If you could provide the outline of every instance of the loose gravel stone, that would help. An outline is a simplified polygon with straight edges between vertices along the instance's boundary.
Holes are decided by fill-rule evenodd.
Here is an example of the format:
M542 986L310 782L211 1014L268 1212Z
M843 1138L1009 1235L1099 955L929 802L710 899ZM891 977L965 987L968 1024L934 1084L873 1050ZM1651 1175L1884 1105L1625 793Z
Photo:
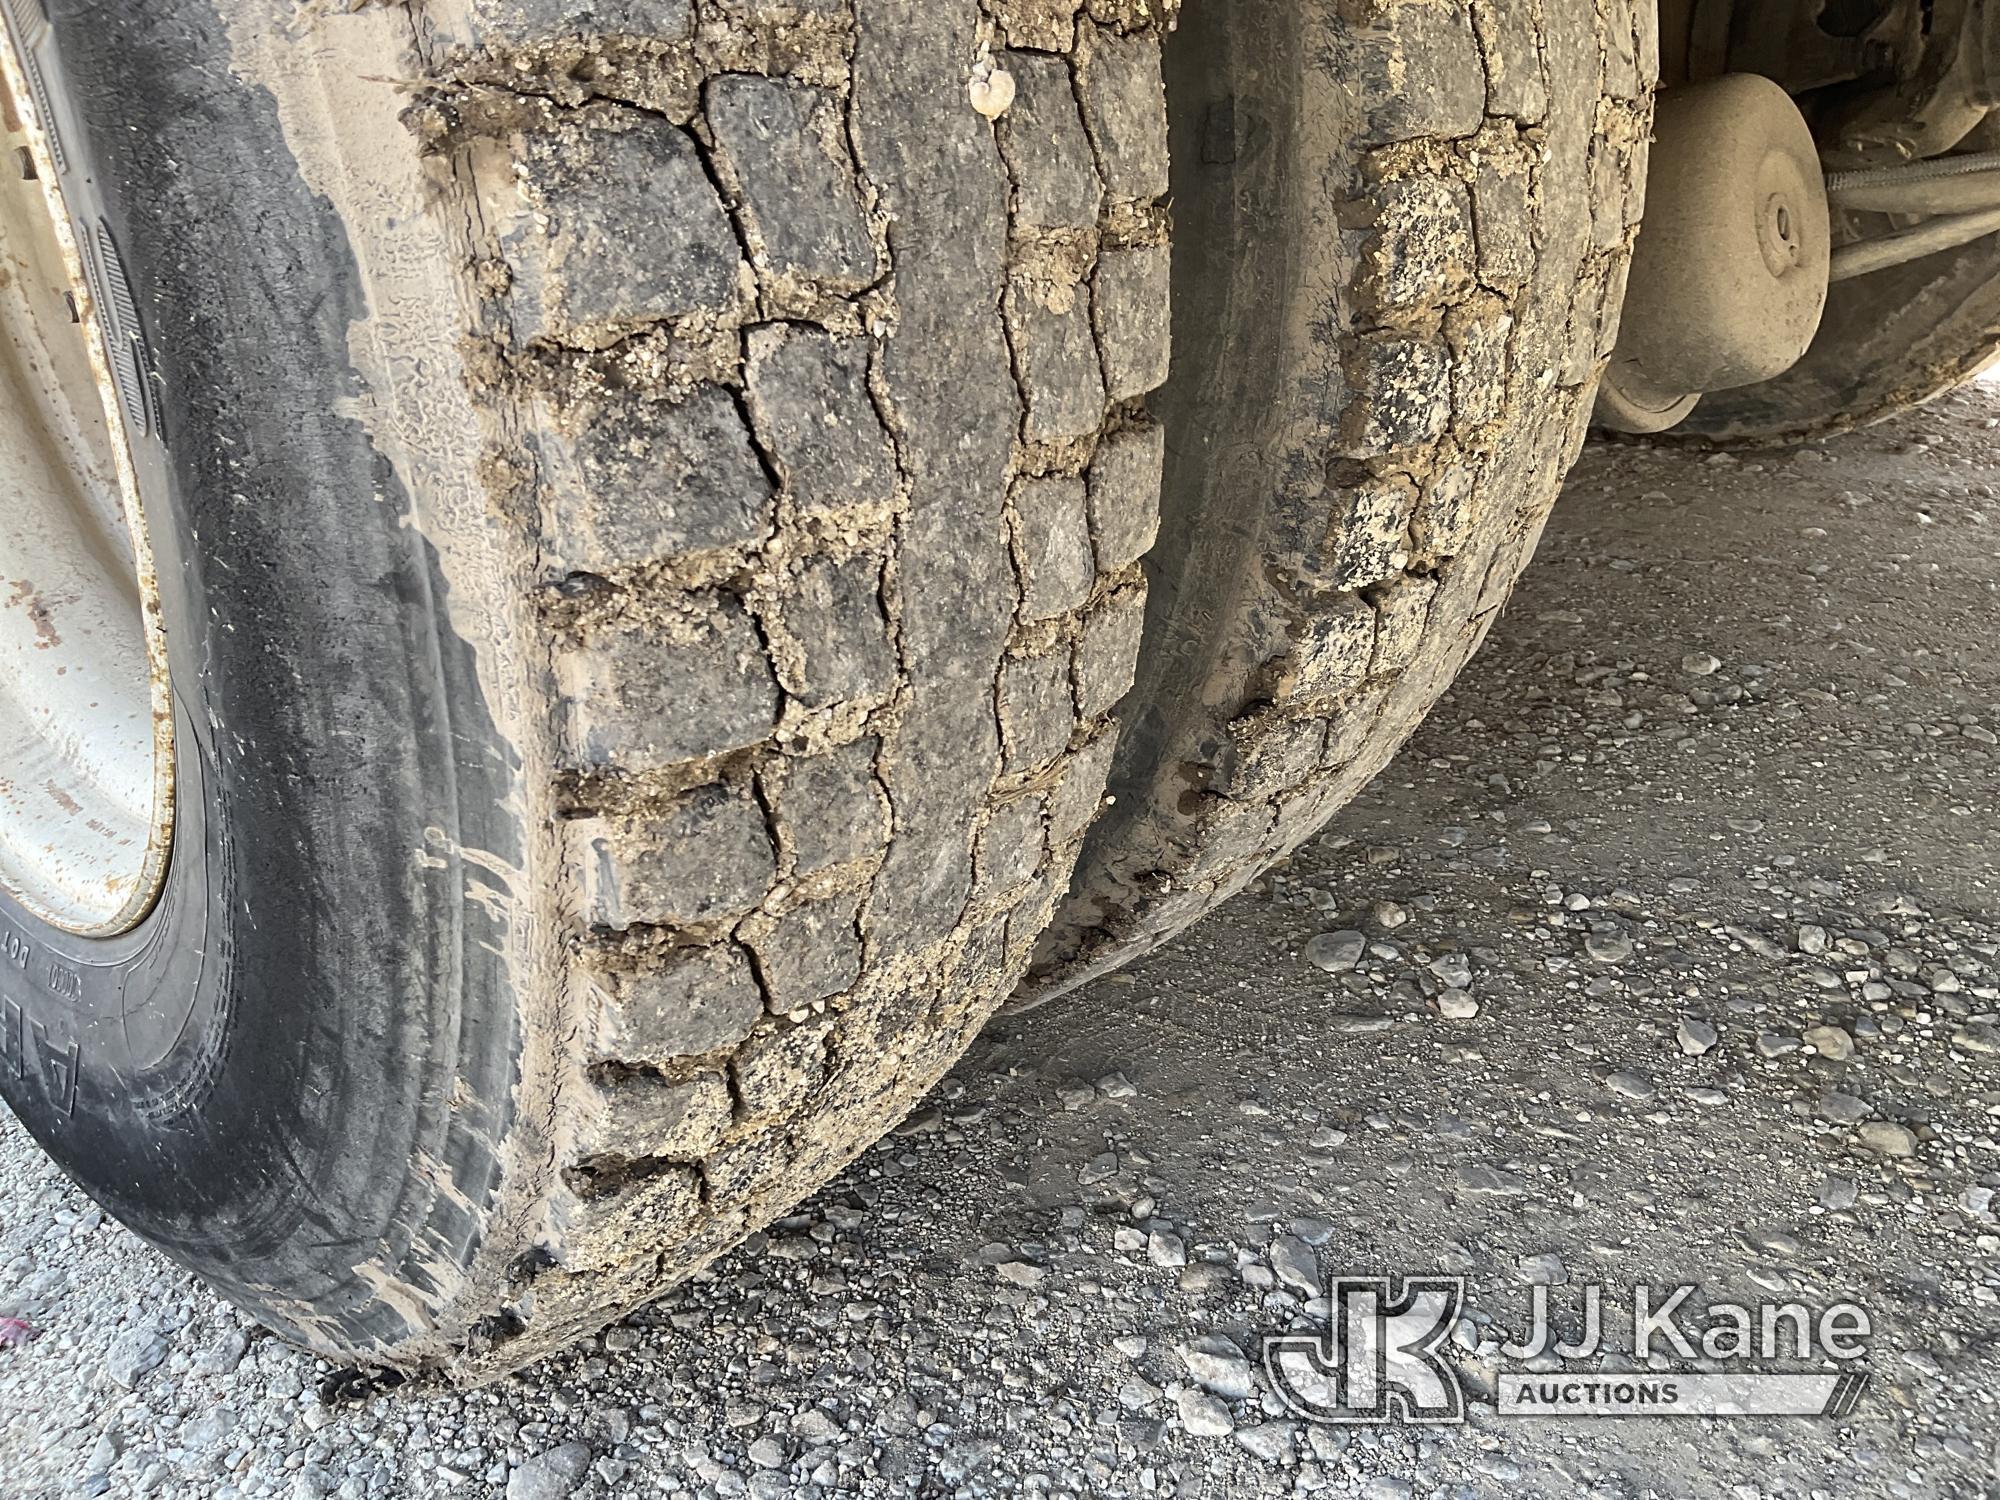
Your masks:
M1294 1461L1294 1439L1292 1426L1284 1423L1262 1423L1237 1429L1234 1433L1235 1441L1247 1451L1267 1464L1288 1465Z
M107 1377L116 1385L128 1391L135 1389L143 1378L161 1364L169 1351L166 1340L150 1329L136 1329L117 1339L106 1354L104 1366Z
M1532 1285L1562 1285L1569 1281L1568 1271L1560 1255L1552 1251L1523 1257L1518 1261L1518 1273L1522 1281Z
M1471 1163L1458 1166L1454 1174L1461 1191L1472 1195L1490 1197L1509 1197L1525 1193L1528 1189L1526 1182L1516 1175L1484 1164Z
M1164 1268L1179 1268L1187 1265L1187 1254L1185 1244L1179 1236L1161 1231L1155 1231L1147 1238L1147 1254L1152 1264Z
M1148 1410L1158 1401L1162 1393L1160 1388L1138 1376L1129 1376L1120 1383L1118 1390L1119 1403L1127 1410L1137 1412Z
M1899 1159L1913 1157L1917 1149L1917 1139L1914 1133L1906 1127L1892 1122L1870 1121L1862 1125L1857 1133L1862 1145L1880 1156Z
M1175 1395L1175 1403L1184 1431L1195 1437L1216 1437L1230 1435L1234 1425L1227 1407L1212 1395L1195 1388L1184 1388Z
M1089 1084L1063 1086L1057 1090L1057 1100L1065 1110L1073 1111L1085 1109L1095 1102L1098 1096L1098 1092L1095 1087Z
M2000 1029L1989 1023L1977 1023L1956 1029L1951 1036L1952 1044L1963 1051L1983 1056L2000 1055Z
M1621 964L1630 958L1635 950L1631 939L1619 933L1593 933L1585 938L1584 946L1586 954L1595 962L1609 966Z
M581 1483L594 1457L589 1447L580 1442L569 1442L541 1452L521 1463L509 1476L506 1489L507 1500L565 1500Z
M1719 1033L1713 1025L1695 1018L1682 1018L1677 1027L1677 1040L1680 1050L1685 1054L1692 1056L1704 1055L1713 1049L1719 1041Z
M1472 971L1470 961L1466 954L1453 952L1440 955L1432 960L1429 965L1430 972L1448 989L1466 991L1472 987Z
M1281 1235L1273 1242L1270 1253L1271 1266L1279 1282L1300 1292L1308 1298L1320 1296L1324 1289L1317 1258L1312 1248L1295 1235Z
M1651 1078L1641 1072L1620 1070L1606 1075L1605 1084L1612 1092L1626 1098L1641 1101L1653 1098L1657 1092L1657 1086Z
M1364 1036L1380 1034L1393 1030L1396 1025L1395 1018L1384 1015L1338 1015L1327 1018L1326 1027L1330 1032L1351 1036Z
M1252 1394L1254 1383L1249 1361L1237 1345L1219 1334L1209 1334L1179 1346L1178 1355L1195 1382L1214 1394L1232 1400L1242 1399Z
M224 1330L194 1358L193 1367L197 1373L210 1376L226 1376L234 1372L241 1363L249 1347L249 1334L244 1328L232 1327Z
M1311 963L1328 973L1339 973L1353 970L1366 952L1367 940L1364 934L1350 930L1322 932L1311 939L1305 946L1305 957Z

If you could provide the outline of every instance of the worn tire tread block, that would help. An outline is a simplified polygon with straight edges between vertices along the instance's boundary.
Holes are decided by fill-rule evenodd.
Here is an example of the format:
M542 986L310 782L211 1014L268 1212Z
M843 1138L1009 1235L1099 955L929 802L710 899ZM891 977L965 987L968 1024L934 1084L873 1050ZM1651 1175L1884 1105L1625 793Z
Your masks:
M1160 443L1140 404L1166 374L1164 113L1157 16L1056 15L1027 30L1016 113L991 121L972 107L971 86L996 25L975 0L821 0L808 7L732 7L726 26L681 0L469 0L469 30L421 40L434 78L409 118L451 168L487 263L474 385L493 424L487 479L504 506L535 519L558 763L548 766L570 863L540 899L570 933L572 992L530 998L561 1037L545 1176L508 1184L520 1215L505 1303L466 1320L451 1357L462 1376L487 1379L578 1337L685 1277L838 1170L931 1087L1019 979L1102 798L1118 701L1133 673L1144 588L1134 564L1155 533Z
M1584 433L1636 223L1655 56L1649 11L1628 2L1492 0L1377 8L1243 0L1184 17L1182 87L1205 138L1176 145L1174 203L1187 253L1176 258L1176 378L1151 402L1173 436L1143 649L1111 780L1114 803L1092 828L1065 905L1045 936L1019 1006L1038 1004L1167 940L1304 840L1378 772L1476 648L1529 555ZM1101 446L1088 496L1100 567L1134 556L1151 538L1120 499L1159 458L1117 441ZM1082 95L1097 140L1129 137L1128 48L1101 54ZM1099 265L1094 294L1100 322L1162 274L1141 248ZM1152 374L1154 353L1124 336L1105 351L1110 393ZM1166 170L1165 156L1145 148L1126 165L1148 174ZM1259 133L1269 117L1292 122L1282 141Z

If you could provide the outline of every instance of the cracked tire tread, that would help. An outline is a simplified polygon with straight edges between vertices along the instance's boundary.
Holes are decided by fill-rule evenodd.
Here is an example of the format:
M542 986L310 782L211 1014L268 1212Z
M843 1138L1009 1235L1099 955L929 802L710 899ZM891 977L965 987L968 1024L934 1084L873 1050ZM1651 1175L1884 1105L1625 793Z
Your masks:
M1176 377L1153 403L1173 439L1140 668L1111 777L1115 803L1091 831L1068 899L1043 941L1020 1007L1039 1003L1164 942L1310 836L1381 769L1483 639L1532 549L1586 430L1597 375L1612 343L1640 207L1656 55L1651 17L1642 5L1500 1L1378 9L1247 0L1228 9L1186 13L1168 81L1177 98L1174 199L1185 266L1176 265ZM1201 264L1202 246L1232 241L1221 264Z
M1156 11L1100 0L993 5L944 0L764 5L753 0L469 0L468 29L418 37L431 79L405 118L465 198L485 294L467 363L490 424L488 487L537 531L535 593L553 702L551 781L568 862L547 901L571 932L568 982L539 1000L559 1055L539 1180L511 1185L531 1209L500 1229L515 1242L504 1294L445 1351L462 1378L487 1379L592 1332L684 1278L814 1189L898 1120L957 1057L1022 973L1102 796L1118 701L1132 677L1161 448L1142 398L1166 373L1165 124ZM1017 83L1013 108L988 120L969 92L995 68ZM437 1339L374 1357L430 1361Z

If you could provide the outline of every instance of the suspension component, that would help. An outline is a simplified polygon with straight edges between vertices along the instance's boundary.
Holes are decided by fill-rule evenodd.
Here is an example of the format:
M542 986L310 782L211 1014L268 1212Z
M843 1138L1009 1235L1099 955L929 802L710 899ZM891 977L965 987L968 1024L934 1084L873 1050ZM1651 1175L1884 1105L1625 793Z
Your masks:
M2000 207L2000 152L1983 151L1943 156L1888 166L1828 172L1825 182L1830 204L1835 209L1895 213L1942 214L1970 212Z
M1756 75L1734 74L1662 93L1651 157L1645 219L1635 248L1618 343L1599 391L1598 424L1628 433L1662 431L1684 418L1704 393L1769 379L1798 361L1817 330L1829 278L1828 208L1818 156L1807 123L1781 87Z

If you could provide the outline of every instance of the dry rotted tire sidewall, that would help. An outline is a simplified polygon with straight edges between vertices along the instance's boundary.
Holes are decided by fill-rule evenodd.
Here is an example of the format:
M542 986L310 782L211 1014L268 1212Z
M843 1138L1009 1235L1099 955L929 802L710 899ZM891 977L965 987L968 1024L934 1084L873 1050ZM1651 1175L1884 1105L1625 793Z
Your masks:
M1161 449L1141 402L1166 374L1165 124L1156 21L1140 6L1030 7L1008 30L970 0L864 0L853 9L654 0L611 7L500 0L431 7L295 7L286 0L176 0L117 33L61 16L102 87L86 106L139 221L179 225L134 259L142 306L163 309L158 362L180 465L171 580L178 673L193 725L182 789L204 788L214 860L184 841L157 925L205 920L212 939L137 940L84 1037L178 1020L188 1083L142 1120L149 1060L92 1079L93 1124L55 1120L36 1087L8 1085L69 1167L118 1212L277 1326L335 1355L493 1375L598 1327L706 1262L839 1169L937 1080L1019 976L1102 796L1116 705L1133 672Z
M1150 594L1140 672L1112 775L1116 804L1093 828L1069 900L1044 942L1030 996L1055 994L1156 944L1212 907L1313 831L1380 769L1482 639L1534 544L1587 425L1597 372L1613 340L1640 197L1656 53L1650 6L1560 0L1372 9L1294 0L1190 8L1168 50L1176 224L1174 377L1154 403L1170 440L1160 542L1146 562Z
M1792 442L1826 437L1891 417L1959 385L1992 363L2000 349L2000 281L1990 238L1962 248L1833 284L1819 330L1804 359L1776 379L1705 396L1673 434L1742 442Z

